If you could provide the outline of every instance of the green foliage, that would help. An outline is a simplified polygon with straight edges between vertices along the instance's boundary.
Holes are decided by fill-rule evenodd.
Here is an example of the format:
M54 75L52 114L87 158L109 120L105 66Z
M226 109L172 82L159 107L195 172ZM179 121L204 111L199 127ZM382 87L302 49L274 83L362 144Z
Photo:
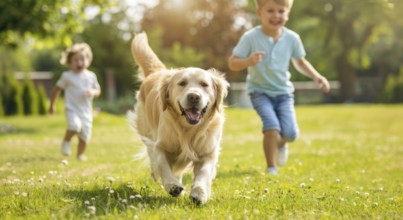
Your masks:
M381 101L385 102L396 103L402 103L403 101L403 66L400 70L400 74L396 76L392 75L389 75L386 80L385 86L382 94L381 95Z
M288 164L280 169L280 176L274 177L265 175L265 164L261 142L261 121L252 109L227 109L217 176L212 185L212 199L205 205L195 206L188 197L193 178L191 173L184 176L183 181L186 191L180 198L173 198L157 183L152 180L147 162L132 161L137 148L143 145L138 136L132 132L125 117L101 113L94 119L93 138L87 148L88 161L84 163L76 160L74 156L66 157L61 155L58 147L65 130L64 114L41 117L10 117L1 120L0 127L6 123L7 130L0 134L0 184L0 219L192 219L248 219L252 220L271 219L402 219L402 173L403 119L400 115L403 105L329 105L325 106L297 106L296 110L302 135L290 145L290 154ZM77 139L73 138L72 147L76 149Z
M256 24L254 0L243 1L233 0L214 1L208 0L178 2L173 0L161 1L152 8L147 8L148 3L127 4L126 1L92 0L65 1L59 0L39 0L35 1L15 0L2 0L0 5L0 66L2 70L6 68L11 72L22 71L41 70L54 72L56 77L63 72L58 62L61 50L72 43L84 41L90 44L94 53L94 60L91 68L97 75L104 91L104 74L106 69L112 69L115 74L118 98L138 88L135 80L136 68L130 54L130 40L135 32L143 30L150 34L159 28L161 32L157 44L150 42L157 53L166 64L173 67L194 66L205 68L213 67L227 73L227 79L231 81L243 81L246 74L229 72L227 65L228 56L244 31ZM287 26L300 34L307 52L307 58L319 72L332 80L341 80L342 90L347 91L344 95L351 100L357 84L355 76L357 72L385 78L387 74L399 71L403 54L403 21L400 17L403 6L402 0L378 0L362 1L340 0L313 0L309 1L295 1ZM306 76L293 73L292 80L307 80ZM100 12L99 16L89 17L88 9Z
M174 42L171 47L161 47L161 40L163 32L163 28L157 27L148 33L149 42L155 53L157 54L167 67L178 68L192 66L199 67L203 66L203 61L205 60L205 56L200 52L198 52L194 49L190 47L184 46L178 42Z
M288 25L299 33L306 47L308 58L319 71L326 76L331 73L332 78L338 79L341 84L341 100L354 100L356 93L356 73L378 69L384 69L388 67L383 63L380 67L378 60L382 61L385 59L374 59L374 54L369 53L376 43L373 41L381 34L388 32L393 32L395 20L400 20L398 15L394 14L399 11L393 5L397 6L399 2L393 2L381 0L361 1L337 0L314 0L310 1L295 1L291 13ZM397 48L393 48L394 52L384 53L385 55L399 53ZM383 73L371 73L381 75ZM386 42L380 42L381 45Z
M128 110L134 109L133 108L135 101L135 95L133 94L128 94L126 95L118 98L114 100L109 101L107 100L102 100L98 99L94 101L94 104L95 110L100 110L111 114L122 115L126 114Z
M11 74L5 74L5 81L3 85L2 93L3 97L3 103L5 115L22 115L24 112L24 108L22 100L22 89L19 83L15 80Z
M29 78L25 79L22 85L22 93L23 109L24 115L37 115L38 113L39 108L38 104L38 97L37 92L33 83Z
M4 97L3 90L3 78L0 74L0 117L3 117L5 113L4 114L4 110L3 95Z
M30 56L27 56L27 52L26 48L18 47L20 48L12 49L2 46L1 45L1 41L0 43L0 72L6 72L6 71L10 72L28 71L32 69L31 64ZM22 42L18 42L21 43L22 45Z
M125 30L119 29L119 24L124 21L125 15L122 10L115 13L110 13L111 19L107 22L103 22L101 15L94 18L94 19L87 23L85 31L81 35L76 37L75 41L79 42L82 41L89 43L93 51L94 56L91 68L97 75L100 84L102 88L104 98L107 93L105 89L106 81L105 73L109 68L113 73L116 84L117 96L122 97L126 95L126 93L131 92L136 88L135 80L136 70L130 51L131 37L134 30L130 29L133 25L128 24L129 29Z
M58 72L62 71L62 66L59 62L61 55L61 51L65 49L66 48L61 48L57 47L57 48L38 50L40 49L31 50L30 55L32 58L31 62L33 67L32 68L36 71L45 71Z
M0 118L4 116L4 109L3 105L4 107L3 100L3 94L1 94L1 89L2 89L0 84Z
M228 56L246 27L248 20L239 2L230 0L216 1L203 0L201 1L185 1L179 6L175 6L173 1L162 1L155 7L146 11L142 23L142 29L149 33L156 29L162 29L161 33L160 44L164 49L172 49L172 51L179 49L187 51L187 48L193 48L194 52L185 52L190 54L195 53L200 55L198 59L202 59L202 66L197 66L206 69L213 67L224 72L228 71L226 55ZM245 18L246 24L239 23L235 29L236 16ZM180 44L180 47L174 45L176 42ZM189 56L188 59L194 59Z
M40 85L37 90L38 98L38 111L39 115L46 115L47 113L47 105L48 107L47 100L48 100L45 89L42 85Z
M57 45L58 44L67 45L71 44L69 36L72 33L77 33L83 30L83 22L86 18L85 9L90 6L96 6L102 8L112 6L115 1L103 0L79 0L75 1L53 0L38 0L34 1L16 0L4 0L0 2L0 11L3 11L0 15L0 44L13 47L16 47L20 37L24 38L28 36L32 36L44 40L46 39L41 46Z

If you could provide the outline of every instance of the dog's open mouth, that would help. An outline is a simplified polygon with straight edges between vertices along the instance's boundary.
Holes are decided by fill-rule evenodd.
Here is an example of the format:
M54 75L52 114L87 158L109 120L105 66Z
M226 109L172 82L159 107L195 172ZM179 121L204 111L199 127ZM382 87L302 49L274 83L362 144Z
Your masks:
M193 125L198 124L203 117L203 116L207 110L208 104L205 108L201 109L201 110L195 107L192 107L188 109L185 109L179 104L180 109L183 116L185 116L186 119L188 123Z

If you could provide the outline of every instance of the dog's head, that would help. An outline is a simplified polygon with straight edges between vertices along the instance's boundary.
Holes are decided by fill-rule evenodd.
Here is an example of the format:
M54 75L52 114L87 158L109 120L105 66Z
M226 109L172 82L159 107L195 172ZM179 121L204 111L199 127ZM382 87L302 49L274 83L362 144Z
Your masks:
M203 119L205 115L209 115L213 111L221 112L223 107L223 101L227 94L227 91L229 84L224 78L223 74L213 69L207 70L196 68L185 68L177 70L163 81L160 89L163 108L164 111L169 107L178 114L186 118L187 123L194 125L199 124Z

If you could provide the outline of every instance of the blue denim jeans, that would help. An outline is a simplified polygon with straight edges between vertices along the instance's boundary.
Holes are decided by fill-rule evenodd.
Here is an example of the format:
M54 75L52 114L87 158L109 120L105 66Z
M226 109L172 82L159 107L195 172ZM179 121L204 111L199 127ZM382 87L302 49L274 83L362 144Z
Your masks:
M278 130L282 138L289 142L293 141L298 137L299 132L294 105L294 97L292 94L280 95L272 97L260 92L254 92L250 94L249 93L253 107L260 117L263 123L263 127L262 131L264 132L268 130Z

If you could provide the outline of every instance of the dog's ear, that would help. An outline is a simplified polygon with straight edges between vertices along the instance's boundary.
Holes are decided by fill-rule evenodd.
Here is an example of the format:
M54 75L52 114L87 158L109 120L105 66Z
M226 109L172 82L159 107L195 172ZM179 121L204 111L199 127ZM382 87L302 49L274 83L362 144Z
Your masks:
M167 109L169 101L169 87L171 79L171 77L167 76L163 77L161 81L160 90L159 88L160 95L159 93L162 103L163 111L165 111Z
M225 97L227 96L228 92L229 83L225 80L224 74L220 72L213 68L208 70L211 73L213 81L213 87L216 94L216 99L213 108L217 108L215 109L219 112L223 111L222 110L223 102Z

